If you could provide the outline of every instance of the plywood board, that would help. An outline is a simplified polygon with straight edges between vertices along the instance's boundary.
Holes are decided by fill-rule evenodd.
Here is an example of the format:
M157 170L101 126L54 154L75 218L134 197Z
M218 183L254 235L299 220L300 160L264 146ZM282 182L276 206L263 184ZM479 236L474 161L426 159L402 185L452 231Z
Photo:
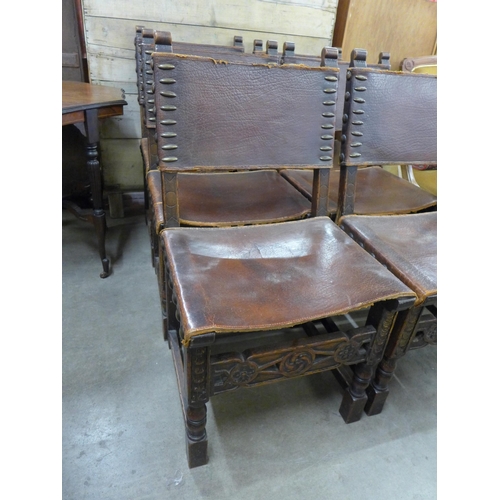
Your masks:
M376 63L380 52L390 52L392 69L399 69L402 60L407 57L414 57L434 54L437 31L437 3L426 0L379 0L375 2L368 2L364 0L340 0L337 19L333 39L333 44L343 48L344 58L348 58L354 48L366 48L368 62Z

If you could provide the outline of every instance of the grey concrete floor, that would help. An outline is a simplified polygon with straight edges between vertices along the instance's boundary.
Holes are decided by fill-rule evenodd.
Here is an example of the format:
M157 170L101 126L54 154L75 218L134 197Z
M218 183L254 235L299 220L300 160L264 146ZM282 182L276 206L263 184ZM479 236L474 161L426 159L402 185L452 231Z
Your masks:
M307 500L337 499L431 500L437 497L437 455L436 349L430 347L408 353L399 363L383 413L346 425L338 412L342 391L330 372L258 388L215 396L208 405L209 464L192 470L187 467L184 444L184 429L171 354L162 337L156 276L150 262L149 240L143 215L108 220L107 249L114 273L105 280L98 277L101 269L93 227L62 211L62 496L64 500L214 499L257 500L278 497Z

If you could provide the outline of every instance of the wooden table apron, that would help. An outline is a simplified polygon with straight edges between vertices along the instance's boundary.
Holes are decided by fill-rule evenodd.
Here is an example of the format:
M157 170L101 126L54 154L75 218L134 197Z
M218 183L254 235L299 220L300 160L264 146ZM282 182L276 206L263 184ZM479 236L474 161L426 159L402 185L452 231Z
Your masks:
M110 271L109 261L106 255L105 246L106 218L103 206L103 191L100 164L98 157L99 129L99 119L123 114L123 106L128 103L123 99L122 89L79 82L62 81L62 126L79 123L84 123L86 135L86 151L87 167L89 175L93 207L90 213L82 209L70 201L63 202L65 207L82 220L93 223L97 236L99 252L103 268L101 278L109 277Z

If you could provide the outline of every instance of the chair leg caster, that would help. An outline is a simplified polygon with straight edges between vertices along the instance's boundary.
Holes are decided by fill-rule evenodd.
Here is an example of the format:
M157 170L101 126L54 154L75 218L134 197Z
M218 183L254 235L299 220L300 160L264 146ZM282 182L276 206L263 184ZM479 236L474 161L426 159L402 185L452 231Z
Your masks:
M365 407L365 412L368 416L372 416L381 413L386 400L389 394L388 388L383 390L378 389L371 384L367 389L368 402Z
M205 465L208 463L208 442L206 438L200 441L194 441L189 438L189 436L186 436L186 451L188 463L189 468L193 468Z
M347 390L344 395L339 411L340 414L346 423L352 423L360 420L367 402L367 396L359 397L354 396Z

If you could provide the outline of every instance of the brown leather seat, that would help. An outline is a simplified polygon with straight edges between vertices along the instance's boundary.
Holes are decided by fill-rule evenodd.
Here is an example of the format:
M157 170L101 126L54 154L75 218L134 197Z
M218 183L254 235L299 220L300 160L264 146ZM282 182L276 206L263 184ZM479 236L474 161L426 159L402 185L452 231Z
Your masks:
M304 218L311 213L311 203L303 196L297 196L297 191L275 170L260 170L262 171L201 174L187 173L178 175L179 191L180 223L184 225L219 227L235 225L260 224L272 221L277 222ZM149 188L153 193L153 199L161 203L161 176L159 171L151 171L148 177ZM162 206L158 206L155 216L158 230L164 225ZM239 192L244 184L245 193Z
M437 294L437 212L405 215L395 217L391 216L347 216L342 219L340 227L346 231L353 239L361 243L365 249L373 255L394 274L417 294L416 304L422 303L428 298Z
M337 87L338 69L334 67L311 68L298 65L249 64L215 61L210 58L153 53L158 149L167 153L158 156L165 227L159 234L160 256L158 269L166 338L171 346L184 416L189 467L195 467L207 463L206 404L212 395L320 372L353 367L350 376L344 378L346 388L339 412L347 423L359 420L367 400L366 390L381 357L397 312L412 306L416 296L408 287L360 247L327 216L328 178L333 161L333 137L323 131L334 122L335 101L328 97ZM279 168L307 168L314 169L310 219L233 227L182 227L182 184L194 171L201 186L202 175L224 178L229 163L253 176ZM341 328L338 324L343 315L363 308L367 322L356 328ZM238 188L245 190L247 186L240 181ZM336 60L335 51L328 56Z
M417 300L414 306L398 315L383 357L368 391L369 401L365 410L370 416L381 412L389 392L388 385L398 360L410 349L437 343L437 212L386 216L368 216L354 215L357 211L356 206L360 200L352 195L355 191L358 176L364 171L359 168L377 164L424 165L437 165L437 75L378 71L360 67L351 69L347 88L343 134L346 138L340 156L341 170L337 217L339 225L360 245L417 294Z
M388 272L383 272L379 264L342 231L328 217L316 217L311 219L280 224L208 229L173 228L162 233L172 277L178 296L182 298L179 309L185 342L189 342L193 336L208 332L255 332L289 327L309 321L342 314L365 308L377 301L392 299L408 295L408 289Z
M407 181L388 172L377 166L371 166L359 169L357 176L355 213L379 215L390 214L404 214L418 212L436 206L437 197L412 184ZM289 170L282 173L285 178L307 197L311 198L312 172L299 170ZM340 170L332 170L330 175L329 194L329 205L328 209L330 216L334 217L337 211L337 204L340 175Z

